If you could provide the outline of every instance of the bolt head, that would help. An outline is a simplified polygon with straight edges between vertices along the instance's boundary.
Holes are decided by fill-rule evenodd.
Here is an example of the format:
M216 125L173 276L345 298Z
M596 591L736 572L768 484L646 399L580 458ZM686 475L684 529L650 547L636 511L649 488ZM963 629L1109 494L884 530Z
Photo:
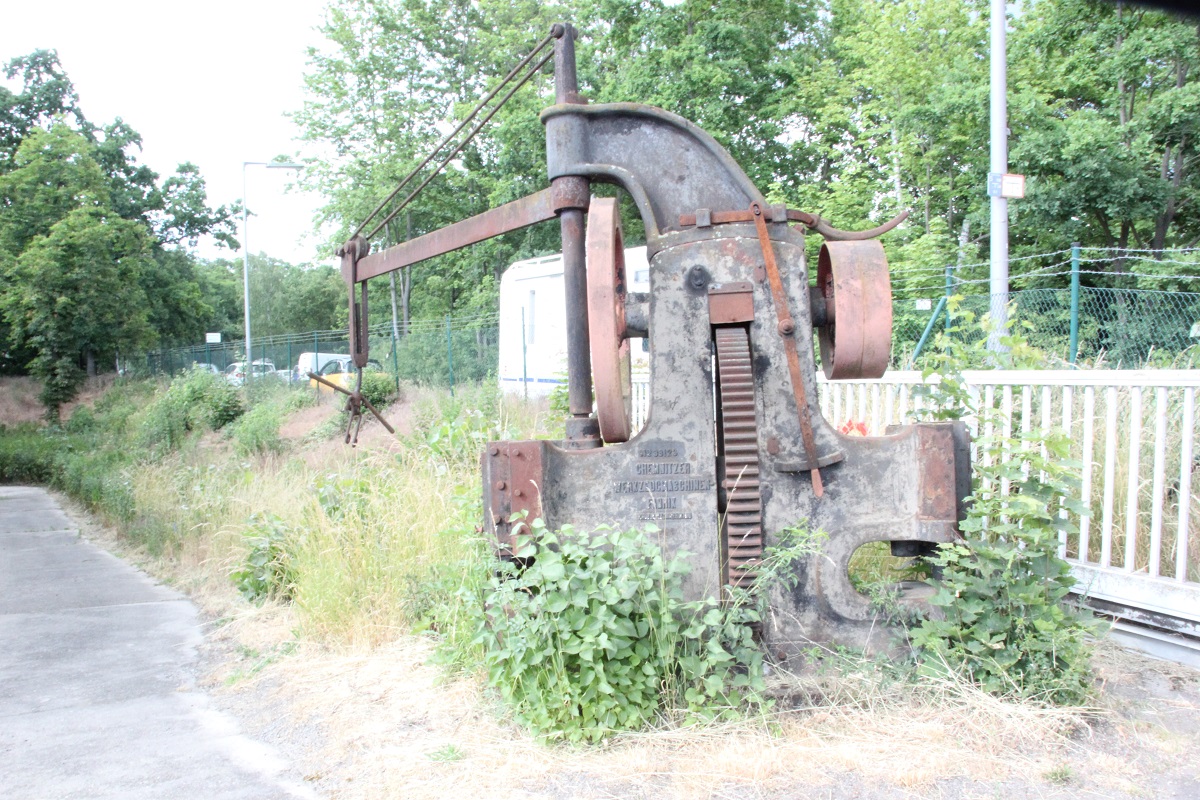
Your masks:
M500 452L498 447L494 447L490 448L490 455L494 457L499 455L499 451Z
M495 484L495 488L500 491L506 490L507 486L506 481L497 481Z
M795 330L795 322L790 318L785 318L778 323L778 330L782 335L789 336L793 334Z

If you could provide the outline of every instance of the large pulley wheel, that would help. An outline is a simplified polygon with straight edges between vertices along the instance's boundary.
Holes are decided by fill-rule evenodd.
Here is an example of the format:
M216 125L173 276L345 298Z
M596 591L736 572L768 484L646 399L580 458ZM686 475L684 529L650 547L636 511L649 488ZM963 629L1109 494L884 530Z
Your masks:
M586 238L589 338L598 423L602 440L607 443L627 442L632 433L631 414L632 387L629 343L626 332L625 308L626 286L623 241L616 198L592 198L589 209Z
M825 300L827 324L818 329L820 351L824 373L830 380L881 378L890 362L892 329L892 302L887 260L881 243L876 240L860 241L826 241L821 248L818 263L817 284Z

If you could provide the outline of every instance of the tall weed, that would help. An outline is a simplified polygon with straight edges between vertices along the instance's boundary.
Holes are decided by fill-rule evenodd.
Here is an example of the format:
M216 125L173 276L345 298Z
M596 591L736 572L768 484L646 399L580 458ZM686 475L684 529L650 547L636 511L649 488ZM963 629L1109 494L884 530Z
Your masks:
M960 371L986 361L997 367L1020 368L1040 359L1016 325L1013 333L1000 339L1005 351L993 354L982 349L986 335L967 345L953 330L938 337L936 350L924 372L929 413L938 419L975 417L981 430L993 432L975 439L977 458L962 543L944 544L930 560L941 573L930 581L937 590L930 604L941 612L922 620L911 633L923 669L928 672L955 671L994 694L1013 695L1056 704L1082 704L1090 696L1090 635L1098 629L1086 612L1068 602L1074 581L1068 565L1058 554L1060 537L1070 526L1067 512L1086 513L1076 498L1081 465L1069 459L1069 439L1060 431L1039 431L1006 437L1003 410L986 406L967 390ZM957 312L958 325L972 326L975 321L967 312ZM979 326L984 333L990 329L986 317ZM934 384L927 381L935 372L941 379Z

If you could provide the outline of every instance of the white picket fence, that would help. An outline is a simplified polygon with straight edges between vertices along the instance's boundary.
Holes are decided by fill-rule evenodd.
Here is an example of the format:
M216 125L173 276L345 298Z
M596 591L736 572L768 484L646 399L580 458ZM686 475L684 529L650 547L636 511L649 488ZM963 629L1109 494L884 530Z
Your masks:
M1005 410L1006 432L1059 428L1066 432L1074 443L1072 457L1084 464L1079 498L1090 513L1076 519L1078 531L1061 543L1061 553L1070 562L1083 590L1092 598L1187 622L1192 631L1200 632L1200 509L1196 509L1200 453L1196 453L1196 392L1200 384L1200 370L1070 370L1066 371L967 371L964 376L969 388L987 405ZM923 383L920 372L894 370L878 380L827 382L819 375L818 388L823 415L836 427L864 422L870 435L882 435L888 425L918 419L923 401L915 389ZM635 382L635 415L639 427L650 405L644 378Z

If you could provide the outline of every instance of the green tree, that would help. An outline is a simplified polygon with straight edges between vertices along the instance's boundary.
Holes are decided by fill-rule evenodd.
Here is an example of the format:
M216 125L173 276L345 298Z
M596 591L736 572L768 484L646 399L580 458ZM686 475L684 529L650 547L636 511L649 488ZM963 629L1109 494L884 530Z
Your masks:
M91 359L136 350L152 340L145 295L140 289L140 278L152 265L149 238L142 226L99 208L74 208L44 235L38 237L3 270L7 289L0 298L0 306L8 318L14 340L27 341L37 350L29 371L44 382L41 398L52 415L56 416L60 405L74 397L86 374L79 364L81 352Z
M48 378L47 391L55 405L73 389L76 371L83 362L92 373L98 360L109 364L116 351L147 346L161 339L180 340L198 337L215 313L197 276L195 259L186 249L207 233L235 247L233 209L208 207L204 181L193 164L181 164L177 173L162 182L155 172L137 161L142 137L120 119L106 126L94 126L80 112L76 93L53 51L40 51L8 62L5 76L22 80L19 92L0 88L0 267L10 279L0 291L0 334L12 345L0 358L0 370L28 367L34 374ZM130 308L125 325L100 324L85 332L77 320L51 324L32 313L33 305L50 299L36 272L45 269L59 290L76 285L74 277L85 265L84 258L101 259L91 266L99 287ZM58 317L81 309L100 322L107 319L95 296L85 293L81 297L58 297L49 306ZM71 343L77 345L74 368L69 368ZM131 283L124 286L112 282L114 275Z
M1104 247L1160 249L1200 242L1200 217L1194 204L1200 181L1194 166L1200 153L1200 31L1194 21L1138 6L1074 0L1037 1L1018 21L1013 48L1013 82L1022 87L1016 106L1012 161L1030 174L1028 198L1020 207L1022 233L1041 248L1073 239Z

